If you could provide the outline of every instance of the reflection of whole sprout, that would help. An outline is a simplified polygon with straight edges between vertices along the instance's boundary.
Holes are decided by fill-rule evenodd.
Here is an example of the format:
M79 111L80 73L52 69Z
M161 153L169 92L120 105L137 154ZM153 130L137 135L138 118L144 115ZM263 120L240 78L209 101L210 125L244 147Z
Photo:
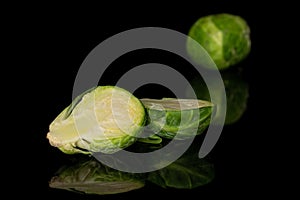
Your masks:
M223 77L226 92L227 100L227 111L225 123L227 124L231 124L239 120L245 111L247 107L247 102L249 94L248 84L239 77L237 75L231 74L224 74Z
M144 186L144 177L140 174L135 174L127 173L115 170L97 162L96 160L92 159L92 160L81 162L69 167L63 167L57 172L57 176L53 177L49 183L50 187L89 194L98 194L102 195L107 194L114 194L119 193L126 192L140 188Z
M248 85L238 74L231 73L229 72L221 73L224 84L226 93L227 108L226 113L225 124L233 124L241 118L247 107L247 102L249 94L249 90ZM197 98L206 100L210 102L210 97L208 89L201 77L200 77L193 80L191 84L197 97ZM223 106L217 103L221 102L220 97L216 99L217 108L216 117L218 117L218 106ZM186 94L188 97L192 95L192 91L187 90ZM217 93L220 91L212 91Z
M190 30L188 35L199 43L206 50L213 60L219 69L224 69L236 64L245 58L249 54L251 42L250 41L250 29L245 20L238 16L233 15L229 14L216 14L202 17L195 22L192 26ZM196 63L201 64L202 61L201 52L198 51L194 43L189 39L187 41L187 51L190 56Z

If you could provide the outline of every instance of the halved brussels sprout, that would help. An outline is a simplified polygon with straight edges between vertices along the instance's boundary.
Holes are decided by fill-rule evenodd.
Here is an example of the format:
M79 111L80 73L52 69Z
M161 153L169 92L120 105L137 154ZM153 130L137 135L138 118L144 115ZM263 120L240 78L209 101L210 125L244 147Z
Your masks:
M157 134L162 137L169 139L185 139L202 133L208 126L210 122L211 116L213 109L213 104L209 102L195 99L184 99L164 98L159 100L155 99L141 99L141 101L144 105L147 110L148 114L149 127Z
M145 122L146 117L144 108L141 102L129 92L121 88L113 86L99 86L84 93L75 99L70 106L63 110L54 121L50 124L50 132L46 135L51 145L57 147L66 154L81 153L89 154L94 152L113 153L119 150L127 147L136 141L136 137L140 132Z

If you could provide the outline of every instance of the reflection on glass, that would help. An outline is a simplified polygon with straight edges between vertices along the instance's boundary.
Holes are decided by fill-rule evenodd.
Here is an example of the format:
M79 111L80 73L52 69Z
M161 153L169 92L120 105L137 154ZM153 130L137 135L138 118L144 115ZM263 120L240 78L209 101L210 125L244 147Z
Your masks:
M148 177L147 180L160 186L164 188L192 189L206 184L212 181L214 177L214 168L212 164L204 160L197 157L197 153L192 154L187 154L183 156L173 163L166 167L157 171L151 172Z
M206 184L212 181L214 177L214 169L213 165L207 161L198 158L198 150L195 146L200 147L194 144L179 159L166 167L156 171L141 174L139 173L131 173L123 172L113 169L102 164L92 157L87 159L78 159L75 164L68 166L64 166L58 170L56 174L51 180L49 184L51 188L61 189L88 194L96 194L100 195L121 193L130 191L141 188L147 183L151 182L162 188L192 189ZM144 152L146 147L153 148L151 145L140 144L144 147L141 148Z
M108 194L113 194L126 192L140 188L144 186L144 180L143 175L139 174L135 174L127 173L115 170L104 165L97 161L96 159L90 158L90 160L80 161L71 166L65 166L60 169L57 173L57 175L52 178L49 184L50 187L53 188L61 189L84 193L89 194L97 194L101 195Z
M223 72L221 74L224 83L226 94L227 106L225 122L225 125L232 124L236 122L241 118L247 107L247 102L249 94L249 90L248 85L242 78L239 72L231 71ZM205 100L210 101L210 96L207 87L205 83L201 77L198 77L191 81L191 85L198 99L202 99ZM187 98L193 97L193 91L187 90L186 93ZM217 101L222 102L221 99L216 99ZM218 111L217 111L215 117L218 117ZM217 103L219 102L215 102L219 106L223 106ZM217 95L219 91L215 91Z

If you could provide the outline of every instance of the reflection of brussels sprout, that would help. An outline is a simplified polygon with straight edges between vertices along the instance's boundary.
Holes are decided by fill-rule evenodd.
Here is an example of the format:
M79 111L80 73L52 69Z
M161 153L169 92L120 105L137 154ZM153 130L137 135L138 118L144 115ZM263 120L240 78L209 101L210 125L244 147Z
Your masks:
M50 125L50 132L46 135L51 145L57 147L62 151L69 154L76 153L88 153L95 152L112 153L117 151L121 148L127 147L136 141L136 136L140 131L146 119L144 108L140 101L127 91L118 87L108 86L99 86L84 93L75 99L71 105L64 110L62 112Z
M188 35L199 43L203 46L214 61L219 69L224 69L236 64L245 58L249 54L251 45L250 38L250 29L247 24L245 20L238 16L227 14L217 14L215 15L211 15L198 19L193 25L190 30ZM187 49L188 53L195 62L201 64L201 52L198 52L197 49L191 41L192 40L188 39L187 44Z
M214 168L212 164L202 159L198 159L197 154L193 154L189 155L185 155L173 163L166 167L157 171L151 172L148 177L147 180L156 184L164 188L169 188L190 189L204 185L212 181L214 177Z
M206 129L209 124L213 106L210 102L206 101L197 100L189 99L177 99L168 98L159 100L153 99L141 99L142 102L147 109L150 123L149 126L157 134L162 137L170 139L174 138L179 139L183 139L188 138L201 133Z
M247 106L247 101L249 94L248 84L237 74L227 72L221 74L223 79L226 93L227 106L225 124L230 124L234 123L239 120L245 111ZM210 96L207 88L203 80L200 77L194 80L193 80L191 84L197 97L198 98L210 101ZM192 96L192 91L187 91L187 97ZM217 98L215 104L221 107L218 103L222 100ZM215 117L218 117L218 107ZM215 91L216 93L219 91Z
M61 189L89 194L97 194L101 195L108 194L113 194L131 191L132 190L138 189L144 186L144 179L143 175L139 174L134 174L122 172L113 169L101 164L94 159L88 160L90 161L81 162L69 167L63 167L57 172L57 176L54 176L51 180L49 184L50 187L53 188Z

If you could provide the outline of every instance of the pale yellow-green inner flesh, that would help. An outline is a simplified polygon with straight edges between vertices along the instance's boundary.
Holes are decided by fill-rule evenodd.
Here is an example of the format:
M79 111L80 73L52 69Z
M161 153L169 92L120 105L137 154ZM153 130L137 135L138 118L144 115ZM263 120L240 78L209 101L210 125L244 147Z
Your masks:
M71 142L75 142L79 139L83 139L88 141L99 140L103 140L123 137L129 135L134 135L143 123L144 117L144 108L138 100L128 92L124 90L116 89L112 87L103 89L100 87L85 95L75 108L72 113L68 118L64 119L64 115L66 109L50 124L50 131L47 136L51 144L58 147Z

